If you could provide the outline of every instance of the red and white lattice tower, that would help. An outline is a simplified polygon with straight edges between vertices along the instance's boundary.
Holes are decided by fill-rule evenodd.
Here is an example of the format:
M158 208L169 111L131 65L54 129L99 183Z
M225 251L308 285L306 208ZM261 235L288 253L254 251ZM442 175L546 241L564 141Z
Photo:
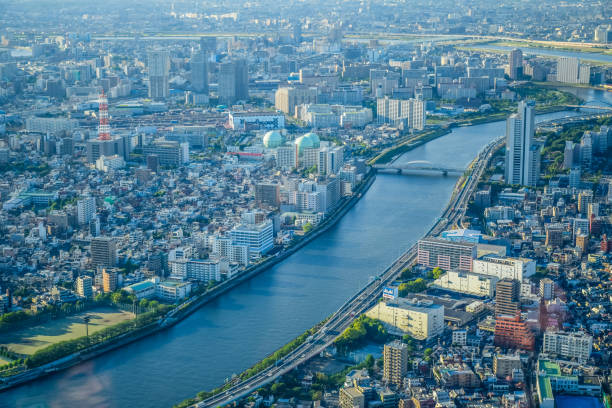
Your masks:
M108 112L108 101L105 95L103 89L99 99L99 125L98 140L111 140L110 131L109 119Z

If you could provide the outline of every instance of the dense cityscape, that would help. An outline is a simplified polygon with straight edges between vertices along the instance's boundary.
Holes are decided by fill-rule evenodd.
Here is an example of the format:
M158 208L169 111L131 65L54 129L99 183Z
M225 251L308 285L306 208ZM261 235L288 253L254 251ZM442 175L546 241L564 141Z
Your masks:
M131 1L88 4L76 1L28 0L0 6L0 407L91 407L406 408L607 408L611 407L612 139L612 9L606 1L563 2L402 1L284 2Z

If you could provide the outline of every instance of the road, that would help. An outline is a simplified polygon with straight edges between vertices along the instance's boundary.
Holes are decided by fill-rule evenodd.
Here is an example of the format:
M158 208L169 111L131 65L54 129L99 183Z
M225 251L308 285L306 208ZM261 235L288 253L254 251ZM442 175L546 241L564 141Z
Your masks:
M417 254L417 247L415 243L409 250L399 257L385 270L344 304L320 327L318 331L289 354L272 366L245 380L238 382L225 391L200 402L193 406L200 408L224 406L241 398L292 370L311 358L319 354L332 344L344 330L350 326L356 317L360 316L375 304L380 297L384 286L390 285L397 277L405 267L415 263ZM504 140L499 137L483 148L473 163L464 185L459 191L454 193L448 205L442 215L425 236L435 236L445 229L458 224L465 213L469 198L476 187L483 172L497 147L501 146Z

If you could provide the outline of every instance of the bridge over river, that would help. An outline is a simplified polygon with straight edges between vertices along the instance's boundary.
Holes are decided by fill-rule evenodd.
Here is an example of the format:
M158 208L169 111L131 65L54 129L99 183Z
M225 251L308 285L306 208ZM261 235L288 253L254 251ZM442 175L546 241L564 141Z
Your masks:
M435 164L425 160L417 160L401 163L376 164L372 167L378 171L382 171L391 172L399 174L422 173L426 173L430 172L434 174L438 173L444 175L453 174L460 175L464 173L467 169L438 164Z

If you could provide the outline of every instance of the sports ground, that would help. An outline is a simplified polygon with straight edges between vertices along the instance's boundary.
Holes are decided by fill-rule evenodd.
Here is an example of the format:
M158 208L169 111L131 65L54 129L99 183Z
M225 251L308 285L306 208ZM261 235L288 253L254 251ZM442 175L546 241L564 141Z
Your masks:
M63 318L49 321L43 324L25 328L11 333L6 333L0 334L0 345L8 346L9 349L17 353L30 355L34 353L38 350L55 343L62 341L74 339L86 335L86 330L83 319L86 315L90 315L89 330L89 335L110 326L133 318L134 314L109 307L103 307L86 311L78 314Z

